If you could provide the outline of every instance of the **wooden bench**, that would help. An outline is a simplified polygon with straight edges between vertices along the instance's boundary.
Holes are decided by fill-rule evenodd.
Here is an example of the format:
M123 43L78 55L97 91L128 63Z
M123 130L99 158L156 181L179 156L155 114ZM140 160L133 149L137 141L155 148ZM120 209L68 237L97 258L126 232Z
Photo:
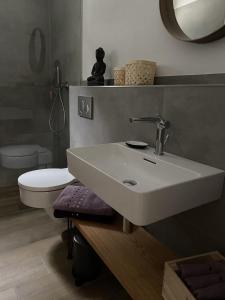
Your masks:
M116 222L112 224L103 224L80 220L74 220L73 223L76 227L86 239L126 290L133 300L162 300L162 290L164 267L165 262L175 259L175 255L141 227L134 227L132 234L126 234L122 232L122 218L118 218Z

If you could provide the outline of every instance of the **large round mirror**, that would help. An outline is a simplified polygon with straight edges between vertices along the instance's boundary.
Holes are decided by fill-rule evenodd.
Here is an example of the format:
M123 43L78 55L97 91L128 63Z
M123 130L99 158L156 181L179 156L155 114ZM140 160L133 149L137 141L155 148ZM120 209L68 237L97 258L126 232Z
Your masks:
M225 0L160 0L160 8L162 19L165 25L169 32L177 38L185 41L203 43L210 42L225 36Z

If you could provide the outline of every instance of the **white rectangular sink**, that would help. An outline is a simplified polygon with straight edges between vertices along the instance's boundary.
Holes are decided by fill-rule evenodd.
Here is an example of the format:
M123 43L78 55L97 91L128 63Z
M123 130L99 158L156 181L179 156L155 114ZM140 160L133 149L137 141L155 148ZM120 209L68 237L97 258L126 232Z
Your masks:
M219 199L221 195L224 181L224 171L183 158L167 153L162 156L155 156L154 149L138 150L129 148L123 143L116 144L106 144L89 147L70 149L67 152L69 171L85 185L91 189L109 205L135 225L144 226L177 214Z

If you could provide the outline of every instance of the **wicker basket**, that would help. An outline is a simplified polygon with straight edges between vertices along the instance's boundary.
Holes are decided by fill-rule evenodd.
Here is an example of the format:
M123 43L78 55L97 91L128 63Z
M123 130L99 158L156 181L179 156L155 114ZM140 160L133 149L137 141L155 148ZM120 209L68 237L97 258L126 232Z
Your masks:
M113 69L114 85L121 86L125 85L125 68L115 68Z
M132 61L126 65L125 70L125 84L128 85L150 85L154 84L154 79L156 71L156 63L154 62L143 60L134 60L136 61Z

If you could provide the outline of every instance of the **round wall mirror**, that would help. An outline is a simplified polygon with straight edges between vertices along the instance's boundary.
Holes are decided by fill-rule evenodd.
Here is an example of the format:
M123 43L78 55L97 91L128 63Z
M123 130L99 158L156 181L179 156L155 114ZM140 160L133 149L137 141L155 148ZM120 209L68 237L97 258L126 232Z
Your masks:
M170 33L177 38L184 41L201 43L205 43L213 41L221 38L225 36L225 0L160 0L160 10L162 19L165 26Z

